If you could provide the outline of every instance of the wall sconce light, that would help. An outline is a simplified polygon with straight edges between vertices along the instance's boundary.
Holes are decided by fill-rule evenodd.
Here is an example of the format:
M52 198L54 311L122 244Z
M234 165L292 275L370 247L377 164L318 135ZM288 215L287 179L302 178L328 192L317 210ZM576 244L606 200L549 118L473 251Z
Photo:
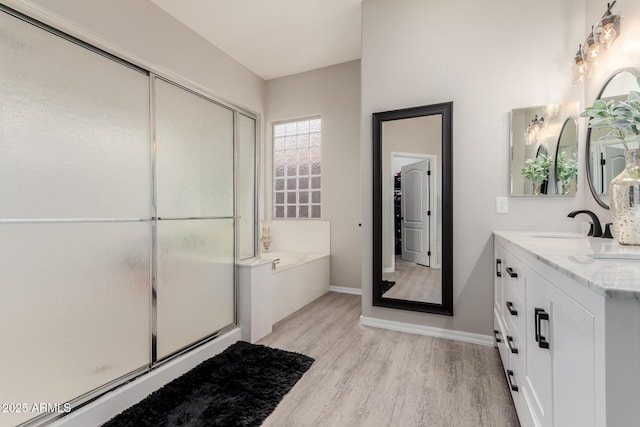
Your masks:
M531 145L537 143L541 135L544 124L544 116L541 116L539 119L536 113L534 118L528 126L524 136L525 136L525 141L526 145Z
M614 15L611 11L612 7L616 4L616 0L611 3L608 3L606 11L587 37L583 44L579 45L579 49L574 58L574 83L583 82L590 68L597 64L598 58L604 49L608 49L620 34L622 16L618 15Z
M593 30L593 34L596 42L607 50L620 33L620 28L622 17L619 15L612 14L611 9L616 2L615 0L613 3L607 5L607 9L605 13Z

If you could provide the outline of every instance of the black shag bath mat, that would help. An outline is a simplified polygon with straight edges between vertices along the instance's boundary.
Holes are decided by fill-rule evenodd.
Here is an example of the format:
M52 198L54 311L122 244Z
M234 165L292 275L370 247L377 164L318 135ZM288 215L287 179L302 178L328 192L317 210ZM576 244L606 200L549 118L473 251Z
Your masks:
M273 411L281 400L312 365L315 359L300 354L239 341L221 353L197 366L193 369L150 395L142 401L113 418L103 425L107 427L172 426L225 426L259 426Z

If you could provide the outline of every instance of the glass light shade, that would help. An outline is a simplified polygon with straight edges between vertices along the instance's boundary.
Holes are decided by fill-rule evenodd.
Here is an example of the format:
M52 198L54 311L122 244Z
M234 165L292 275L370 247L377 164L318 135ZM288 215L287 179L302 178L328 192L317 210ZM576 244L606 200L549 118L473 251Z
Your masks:
M574 68L573 72L574 76L573 80L575 84L576 83L583 82L587 73L588 69L587 65L582 56L581 47L576 54L574 61Z
M526 145L532 145L538 142L541 136L543 125L544 127L544 117L538 119L537 114L529 125L525 133L525 141Z
M587 62L592 63L596 62L598 58L600 51L600 44L595 41L593 31L589 36L586 41L582 46L581 51L583 59Z
M619 15L608 14L601 19L595 27L593 31L595 42L604 48L609 48L613 42L620 34L620 26L622 17Z

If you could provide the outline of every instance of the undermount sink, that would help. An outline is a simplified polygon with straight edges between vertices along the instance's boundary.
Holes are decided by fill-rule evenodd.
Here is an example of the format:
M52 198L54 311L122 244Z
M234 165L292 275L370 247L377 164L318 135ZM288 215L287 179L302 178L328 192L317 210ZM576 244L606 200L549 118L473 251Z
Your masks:
M571 239L581 239L585 237L585 236L580 234L574 233L564 233L558 232L556 233L536 233L531 235L531 237L540 238L550 238Z

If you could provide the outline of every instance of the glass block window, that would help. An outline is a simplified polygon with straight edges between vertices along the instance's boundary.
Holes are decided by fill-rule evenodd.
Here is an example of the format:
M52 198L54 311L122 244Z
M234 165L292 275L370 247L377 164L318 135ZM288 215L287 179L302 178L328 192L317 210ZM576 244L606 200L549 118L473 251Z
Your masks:
M274 148L273 157L274 218L282 219L287 218L321 218L321 117L314 117L299 120L275 123L273 127L273 143Z

